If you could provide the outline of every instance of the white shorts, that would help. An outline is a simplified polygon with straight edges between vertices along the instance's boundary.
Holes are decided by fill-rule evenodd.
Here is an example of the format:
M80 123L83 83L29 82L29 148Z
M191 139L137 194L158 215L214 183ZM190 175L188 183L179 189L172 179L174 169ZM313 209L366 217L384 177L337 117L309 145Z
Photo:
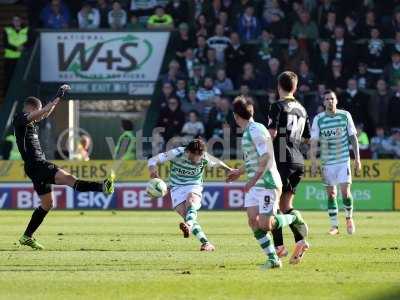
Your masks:
M328 186L335 186L339 184L343 184L346 183L351 184L352 182L352 178L351 171L350 162L346 162L340 164L323 166L322 168L322 172L323 182Z
M245 201L244 206L247 207L259 206L259 213L269 215L275 215L277 212L279 201L280 194L280 190L274 189L267 189L260 187L252 187L249 192L245 193Z
M199 185L186 185L188 186L183 186L173 187L170 192L171 196L172 204L173 208L186 201L188 197L189 193L193 193L199 196L200 200L200 205L201 207L201 203L202 193L203 187Z

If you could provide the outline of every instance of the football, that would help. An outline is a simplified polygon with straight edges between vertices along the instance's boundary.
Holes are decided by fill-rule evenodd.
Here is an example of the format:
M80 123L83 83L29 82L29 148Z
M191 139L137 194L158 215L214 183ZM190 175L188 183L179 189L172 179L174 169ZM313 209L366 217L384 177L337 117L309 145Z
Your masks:
M161 179L157 178L152 178L148 183L146 189L147 195L151 198L157 198L165 196L167 192L167 186L165 182Z

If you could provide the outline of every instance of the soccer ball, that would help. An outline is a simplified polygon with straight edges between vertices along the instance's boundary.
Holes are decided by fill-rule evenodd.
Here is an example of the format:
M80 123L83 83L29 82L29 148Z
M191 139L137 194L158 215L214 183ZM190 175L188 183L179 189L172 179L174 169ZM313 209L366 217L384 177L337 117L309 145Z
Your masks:
M147 195L151 198L157 198L165 196L167 193L167 186L165 182L161 179L157 178L152 178L148 183L146 189Z

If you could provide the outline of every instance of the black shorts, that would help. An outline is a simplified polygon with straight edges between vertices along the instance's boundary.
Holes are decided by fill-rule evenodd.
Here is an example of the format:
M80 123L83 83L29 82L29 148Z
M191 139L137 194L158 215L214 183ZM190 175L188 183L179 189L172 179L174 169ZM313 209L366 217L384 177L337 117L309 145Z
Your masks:
M34 189L38 195L42 195L50 193L52 190L52 184L55 184L55 176L59 169L56 165L50 162L46 161L38 161L30 163L25 163L24 168L26 174L31 180L33 184Z
M283 186L282 188L282 192L292 192L293 194L296 192L296 188L299 183L304 175L304 165L300 164L278 164L277 166L279 174L280 174Z

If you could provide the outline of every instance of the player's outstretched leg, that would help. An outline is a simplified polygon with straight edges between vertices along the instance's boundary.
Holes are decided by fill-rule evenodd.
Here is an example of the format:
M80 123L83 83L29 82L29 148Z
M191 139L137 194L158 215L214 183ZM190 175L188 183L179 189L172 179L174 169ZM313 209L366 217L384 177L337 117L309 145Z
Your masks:
M350 191L350 184L341 184L341 189L346 219L347 230L348 234L354 234L355 232L355 226L353 218L353 199L352 195Z
M327 186L328 202L328 214L330 219L331 227L331 228L328 233L331 235L336 235L339 233L338 226L339 225L338 220L338 207L337 198L336 187L334 186Z
M42 223L48 212L53 208L53 202L50 185L49 188L50 192L39 196L41 200L41 205L35 209L32 215L24 234L20 237L19 242L22 245L28 246L35 250L43 250L44 246L37 242L33 235Z
M291 224L293 227L302 238L302 239L296 241L296 245L292 255L289 261L290 264L296 264L300 263L303 258L304 254L309 248L310 247L307 241L306 242L306 238L308 235L308 227L301 215L299 211L295 210L292 209L290 213L295 216L296 216L296 220Z
M76 179L75 177L64 170L59 169L55 176L55 184L60 185L66 185L71 187L75 190L81 192L87 192L91 191L96 192L101 192L107 195L113 194L115 186L115 182L114 184L115 178L113 174L108 177L102 182L88 181Z

